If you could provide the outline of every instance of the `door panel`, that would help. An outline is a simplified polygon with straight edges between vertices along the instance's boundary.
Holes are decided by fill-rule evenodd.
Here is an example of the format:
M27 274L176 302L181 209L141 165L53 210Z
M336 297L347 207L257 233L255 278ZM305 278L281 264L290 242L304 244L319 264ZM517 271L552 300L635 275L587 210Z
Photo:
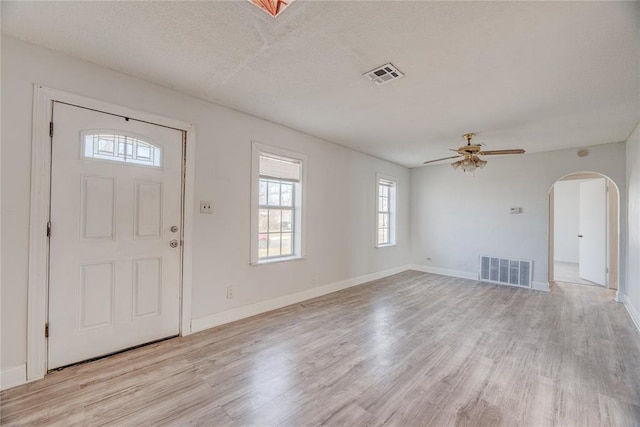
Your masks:
M139 181L135 183L135 229L134 234L136 238L159 238L161 233L162 221L161 222L162 212L162 182L141 182Z
M52 231L50 245L48 369L52 369L107 354L179 333L181 248L171 248L169 242L173 239L181 240L182 160L182 135L180 131L55 102L53 114L55 132L52 141L51 212ZM171 226L179 226L179 232L171 232Z
M88 329L103 326L111 326L113 315L114 278L115 262L110 262L98 263L83 265L80 267L81 271L80 284L80 329Z
M115 222L115 180L108 177L91 177L81 176L81 221L82 239L86 240L93 239L106 239L113 240L114 236Z
M606 286L606 270L607 240L606 235L607 223L606 212L607 208L606 183L604 178L588 180L580 184L579 214L580 229L579 248L579 276L583 279L593 282L602 286Z
M161 264L161 258L157 257L148 259L138 259L134 260L134 317L140 317L159 314L160 312L162 291L161 287L162 281L161 275L162 271Z

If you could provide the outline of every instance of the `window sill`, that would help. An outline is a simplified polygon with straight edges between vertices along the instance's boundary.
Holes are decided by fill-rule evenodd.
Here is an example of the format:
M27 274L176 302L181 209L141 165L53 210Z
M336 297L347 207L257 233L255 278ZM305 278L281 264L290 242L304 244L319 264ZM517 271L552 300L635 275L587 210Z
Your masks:
M375 248L382 248L389 247L393 247L397 246L397 243L389 243L391 244L387 244L375 245Z
M256 266L284 262L302 260L307 259L303 256L290 256L292 257L288 257L269 259L254 261L252 261L251 264L252 266Z

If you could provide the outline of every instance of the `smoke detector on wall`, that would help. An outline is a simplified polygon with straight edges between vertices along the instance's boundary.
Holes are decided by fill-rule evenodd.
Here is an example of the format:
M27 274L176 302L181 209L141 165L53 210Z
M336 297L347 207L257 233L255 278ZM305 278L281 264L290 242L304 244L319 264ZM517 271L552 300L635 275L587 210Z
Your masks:
M393 64L387 63L372 70L362 75L378 85L381 85L400 78L404 76Z

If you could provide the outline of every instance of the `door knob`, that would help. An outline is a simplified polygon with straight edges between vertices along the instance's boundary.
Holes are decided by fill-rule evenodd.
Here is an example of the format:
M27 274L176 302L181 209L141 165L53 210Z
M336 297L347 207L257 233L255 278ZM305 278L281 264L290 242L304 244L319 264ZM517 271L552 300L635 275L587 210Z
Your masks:
M178 240L174 239L170 241L170 245L172 248L176 248L178 245Z
M170 230L171 232L176 233L178 231L178 227L174 225L175 226L171 226Z

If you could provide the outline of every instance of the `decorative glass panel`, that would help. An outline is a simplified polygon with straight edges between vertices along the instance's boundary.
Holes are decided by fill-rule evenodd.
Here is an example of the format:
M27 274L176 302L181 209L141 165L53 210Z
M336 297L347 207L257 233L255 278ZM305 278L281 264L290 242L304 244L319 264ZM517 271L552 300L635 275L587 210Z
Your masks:
M137 158L147 160L151 158L151 149L148 145L144 145L138 144L137 149Z
M98 140L98 153L108 155L113 155L114 147L114 142L110 140L100 139L102 140Z
M123 135L105 132L98 133L83 133L82 137L83 149L83 157L88 158L155 167L161 167L161 148L150 143L127 135Z

